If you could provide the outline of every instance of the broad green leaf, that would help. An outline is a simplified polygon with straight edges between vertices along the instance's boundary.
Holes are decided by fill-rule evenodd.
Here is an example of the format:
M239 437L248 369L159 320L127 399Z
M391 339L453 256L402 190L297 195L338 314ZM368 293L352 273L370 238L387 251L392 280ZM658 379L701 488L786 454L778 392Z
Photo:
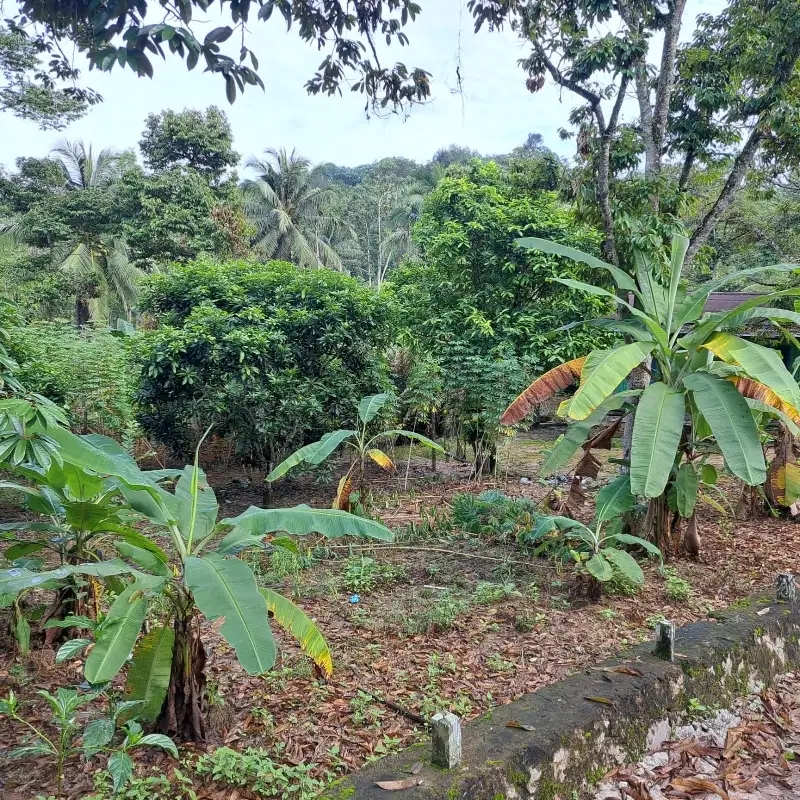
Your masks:
M111 775L113 784L112 789L114 794L118 794L132 776L134 767L132 759L125 752L119 751L114 751L108 759L107 770Z
M578 250L555 242L534 237L527 237L515 240L518 246L564 257L610 273L619 288L625 290L633 292L638 295L638 288L632 277L619 268L593 256Z
M631 491L631 483L629 473L617 477L601 489L597 496L596 504L595 517L598 522L604 522L614 519L623 513L632 509L635 505L635 498Z
M82 749L89 755L94 754L107 745L112 741L115 731L115 726L113 720L109 718L100 718L89 723L84 730L82 736L83 742Z
M732 329L740 327L754 319L765 319L775 322L790 322L800 326L800 312L776 308L758 307L746 310L727 317L724 323L720 326L726 329Z
M24 590L35 587L42 588L51 588L59 582L74 574L85 574L97 577L104 577L121 574L136 574L136 571L120 560L115 559L111 561L60 567L52 570L41 572L34 572L24 567L16 567L5 570L0 570L0 595L10 594L15 595Z
M666 327L668 312L668 289L658 281L654 266L651 259L637 249L634 254L635 270L642 297L644 310L648 315Z
M606 543L618 542L637 546L641 547L654 556L660 559L663 557L661 552L657 546L650 542L640 537L634 535L621 533L616 533L606 539Z
M335 509L313 509L306 505L301 505L287 509L263 509L252 506L237 517L224 519L221 524L237 526L253 536L282 531L292 535L304 535L312 532L321 534L327 538L338 538L344 536L363 536L388 541L393 539L393 533L382 524Z
M250 674L263 674L275 663L276 648L269 626L266 606L258 590L252 570L243 562L237 559L227 559L214 552L200 558L189 556L184 562L186 586L192 591L198 608L209 620L224 619L219 633L235 648L240 665Z
M416 432L399 429L391 429L378 434L372 439L386 438L400 436L411 439L440 452L444 452L444 450L439 444L425 436Z
M614 570L612 565L604 555L596 553L585 564L587 571L600 582L605 582L614 577Z
M800 407L800 390L797 383L785 366L778 351L757 344L742 338L726 333L719 333L702 346L724 361L741 366L750 377L767 386L783 401L796 409Z
M61 663L79 654L90 644L90 640L85 638L71 639L61 645L55 656L55 663Z
M175 487L175 497L179 503L178 514L178 526L186 541L191 537L197 542L205 537L214 529L219 509L214 491L208 483L204 472L196 464L186 466Z
M42 542L19 542L6 549L4 556L7 561L12 562L42 550L46 545Z
M539 472L540 476L545 477L552 474L565 466L576 452L588 438L593 428L601 423L609 412L617 410L633 397L640 394L640 390L629 390L613 394L604 401L584 420L576 421L568 425L566 432L560 440L555 444L542 465Z
M315 624L299 607L283 596L265 588L259 588L260 592L264 598L268 609L274 616L275 621L296 638L302 649L328 676L332 674L333 669L332 656L326 641Z
M610 547L602 549L602 554L627 578L635 583L640 585L644 583L644 576L640 566L632 556L626 551Z
M687 349L701 347L708 337L714 335L717 330L725 327L728 321L751 309L768 304L774 300L786 296L800 296L800 289L786 289L755 297L742 303L729 311L709 315L707 319L699 323L690 333L679 340Z
M596 350L589 354L583 368L580 385L569 406L569 415L572 419L581 420L587 417L613 392L635 367L639 365L649 355L653 348L652 343L636 342L609 350Z
M62 629L73 628L71 627L93 630L97 627L97 623L93 620L85 616L77 616L71 615L61 619L50 619L44 626L45 630L54 628Z
M674 331L673 324L680 286L681 277L686 253L690 242L688 237L677 234L672 237L671 247L670 270L670 284L668 296L667 331L670 337Z
M161 734L145 734L136 744L137 747L144 746L159 747L172 755L176 759L180 758L176 745L168 736Z
M342 429L325 434L320 440L300 448L275 467L264 479L268 482L272 482L283 476L292 468L302 463L317 465L321 463L338 448L340 444L348 438L357 434L356 430Z
M746 269L703 284L686 297L683 302L678 305L675 312L675 322L673 326L673 332L679 331L683 325L696 320L701 316L709 295L724 285L737 280L741 277L758 273L772 269L780 271L796 271L798 268L796 264L776 264L776 265Z
M630 473L631 489L634 494L650 498L658 497L662 494L667 483L674 463L684 426L685 404L683 392L667 386L662 382L649 384L641 397L635 413L631 454L631 468Z
M110 681L119 671L128 659L134 647L146 614L148 599L136 585L131 585L117 597L109 611L100 635L86 662L85 669L85 677L90 684L100 684Z
M600 287L571 279L552 278L552 281L586 293L591 295L605 297L619 305L625 307L631 315L641 321L647 328L656 342L666 351L669 347L667 334L657 321L616 295Z
M773 416L780 420L788 429L793 436L800 437L800 428L791 417L790 417L783 411L773 406L755 399L749 398L745 398L750 409L759 413Z
M714 465L706 463L701 466L700 471L700 476L703 484L707 486L715 486L718 479L717 471Z
M375 418L382 407L391 399L392 395L387 393L382 393L371 396L364 397L360 402L358 406L358 415L360 420L365 424L370 422Z
M709 373L699 372L684 376L684 384L691 391L695 403L709 424L719 447L731 472L750 486L762 485L766 478L766 467L757 429L748 405L732 383Z
M686 519L690 518L694 512L695 505L697 500L700 478L697 472L691 464L685 463L679 469L677 473L676 483L677 497L677 508L680 516Z
M173 629L170 625L164 625L153 629L139 641L134 651L132 662L128 671L125 692L126 698L131 701L141 701L140 710L135 715L147 721L154 721L160 713L167 691L170 675L175 637Z

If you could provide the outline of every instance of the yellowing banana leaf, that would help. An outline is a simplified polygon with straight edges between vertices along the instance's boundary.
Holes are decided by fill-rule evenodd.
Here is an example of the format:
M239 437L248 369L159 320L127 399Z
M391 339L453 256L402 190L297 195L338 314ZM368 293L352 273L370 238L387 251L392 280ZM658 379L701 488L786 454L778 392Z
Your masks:
M580 378L582 369L586 358L582 357L564 363L546 372L532 383L510 404L501 417L500 422L505 425L511 425L520 421L526 416L537 406L561 390L568 388Z
M332 656L326 641L319 630L310 618L296 605L286 598L266 588L259 589L266 602L267 608L274 616L275 621L296 638L302 649L329 677L333 670Z
M390 458L381 450L378 448L371 448L367 450L367 454L378 466L387 471L394 471L394 465Z

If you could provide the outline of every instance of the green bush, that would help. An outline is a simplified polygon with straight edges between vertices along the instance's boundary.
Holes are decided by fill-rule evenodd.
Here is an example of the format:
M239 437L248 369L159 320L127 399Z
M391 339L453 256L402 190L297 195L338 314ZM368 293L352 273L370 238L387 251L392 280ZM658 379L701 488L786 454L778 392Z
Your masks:
M691 594L691 586L690 582L675 575L668 575L666 578L666 585L665 589L668 598L673 601L684 602L688 600Z
M312 764L286 765L274 762L267 751L251 747L242 752L238 752L227 747L219 747L213 753L200 756L194 768L198 775L210 775L215 781L235 787L247 787L256 794L265 798L294 797L298 800L313 800L324 786L321 782L312 778L310 774L316 765Z
M392 315L389 301L345 275L324 269L308 271L287 263L214 262L205 258L149 277L144 285L140 307L158 317L160 327L143 335L136 350L142 377L137 398L141 408L140 419L146 431L178 452L190 451L200 432L213 422L218 435L231 437L241 458L254 463L269 462L350 419L359 399L387 384L384 351L391 337Z
M476 496L469 493L462 493L454 495L451 501L451 521L454 527L468 533L508 536L530 529L535 516L536 506L529 498L511 498L496 490L487 490Z
M107 331L87 328L78 330L70 324L39 321L11 329L15 355L21 366L17 378L27 390L43 395L63 407L68 413L72 427L80 432L95 432L111 436L120 441L131 439L137 428L132 399L135 387L131 372L127 340L113 335Z

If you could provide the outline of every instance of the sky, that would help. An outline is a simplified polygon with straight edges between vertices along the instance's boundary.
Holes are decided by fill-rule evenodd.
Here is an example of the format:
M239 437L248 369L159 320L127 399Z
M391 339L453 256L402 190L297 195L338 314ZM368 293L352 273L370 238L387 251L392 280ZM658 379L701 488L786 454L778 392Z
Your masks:
M363 95L345 90L341 97L307 96L304 86L322 59L316 48L301 41L295 30L287 32L276 14L268 23L252 22L248 44L256 53L265 90L249 86L231 107L226 100L223 79L195 70L189 73L180 58L167 56L166 62L154 60L155 75L152 80L118 68L109 73L82 71L84 82L101 93L105 101L64 131L40 131L35 124L0 114L0 163L12 168L16 156L45 156L60 139L82 139L96 148L136 149L147 115L165 109L200 108L216 105L227 113L233 129L235 149L245 158L262 153L266 147L296 149L315 163L330 161L350 167L394 155L427 162L439 148L455 143L473 148L484 154L503 153L524 142L529 132L540 133L548 147L569 158L574 152L574 142L559 140L557 130L568 126L567 117L577 100L550 83L534 95L525 89L525 75L517 63L528 51L511 31L474 33L465 0L423 0L421 16L406 27L411 44L382 49L381 58L422 67L432 73L432 101L413 108L407 117L392 115L385 119L365 116ZM697 12L717 13L725 4L724 0L688 0L682 39L689 38ZM205 20L192 23L196 34L202 35L223 22L215 5ZM460 63L463 90L458 92L456 70ZM78 54L74 60L78 67L84 59Z

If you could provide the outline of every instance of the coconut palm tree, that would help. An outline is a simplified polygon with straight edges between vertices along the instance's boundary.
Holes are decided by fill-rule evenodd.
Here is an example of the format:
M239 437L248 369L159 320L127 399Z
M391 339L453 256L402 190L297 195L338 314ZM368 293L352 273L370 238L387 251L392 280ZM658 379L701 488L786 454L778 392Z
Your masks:
M130 318L131 310L137 298L137 282L142 273L129 262L125 243L121 236L109 233L76 229L73 237L53 247L52 252L53 263L62 271L69 275L75 290L75 323L79 328L92 320L107 319L112 302L116 300L122 307L126 316ZM51 151L61 165L67 192L89 192L106 191L119 179L121 172L121 153L109 148L103 149L95 158L91 145L87 146L81 141L71 142L64 140Z
M94 188L106 188L120 179L121 153L110 148L103 148L95 159L91 144L87 148L83 141L62 140L51 152L60 163L65 179L65 188L69 190L84 190Z
M342 270L341 260L330 244L331 237L346 227L327 212L332 188L316 184L309 160L298 155L294 149L290 154L284 149L265 149L265 159L249 158L245 166L257 173L257 178L245 180L242 185L246 212L257 231L252 244L265 258L291 261L307 268L327 267Z

